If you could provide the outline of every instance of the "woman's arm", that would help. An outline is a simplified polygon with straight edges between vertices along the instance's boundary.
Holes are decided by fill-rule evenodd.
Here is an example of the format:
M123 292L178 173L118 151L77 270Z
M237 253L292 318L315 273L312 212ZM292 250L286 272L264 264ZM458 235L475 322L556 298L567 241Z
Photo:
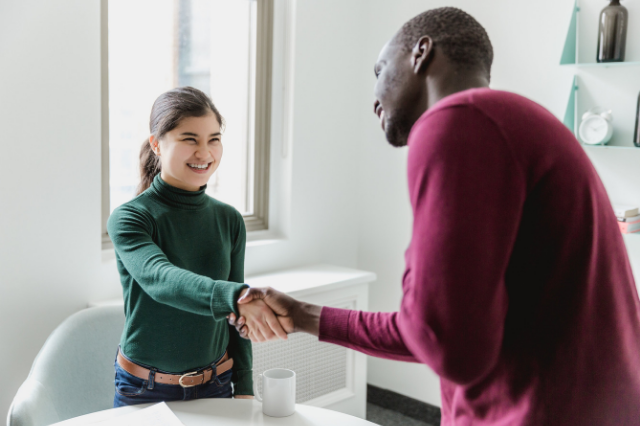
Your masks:
M251 342L240 337L235 327L229 326L229 341L228 350L229 354L234 360L234 365L232 379L234 386L234 396L253 396L252 363L252 351ZM229 281L233 282L244 283L244 264L246 240L246 231L243 218L240 216L237 227L238 227L236 240L231 255L231 269L229 277Z
M216 320L224 320L229 313L237 312L236 301L247 285L239 282L217 280L177 267L170 262L164 253L152 240L154 223L146 214L124 204L114 211L108 220L107 229L118 257L130 275L153 300L195 314L211 316Z

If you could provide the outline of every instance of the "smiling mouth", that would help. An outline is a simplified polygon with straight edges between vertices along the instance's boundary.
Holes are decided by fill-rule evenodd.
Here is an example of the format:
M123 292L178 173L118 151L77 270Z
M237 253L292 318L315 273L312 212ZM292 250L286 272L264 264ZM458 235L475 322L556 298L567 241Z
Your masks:
M380 101L375 101L374 106L374 112L379 118L381 115L383 110L381 105Z
M202 164L192 163L187 163L188 167L194 171L200 172L207 171L212 163L211 162L209 163Z
M383 131L385 131L385 114L380 102L376 101L374 104L374 110L375 114L379 117L381 126Z

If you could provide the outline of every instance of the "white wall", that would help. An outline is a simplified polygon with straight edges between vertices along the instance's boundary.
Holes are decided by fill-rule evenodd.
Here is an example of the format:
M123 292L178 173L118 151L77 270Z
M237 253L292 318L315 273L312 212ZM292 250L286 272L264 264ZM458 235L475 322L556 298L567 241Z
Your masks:
M297 0L294 116L292 156L288 186L291 194L285 227L289 239L275 244L249 246L247 253L247 274L318 262L325 262L374 271L380 279L371 287L370 310L397 311L401 298L400 281L404 266L403 253L409 242L411 222L405 178L406 150L388 147L372 110L373 66L380 48L405 21L428 8L453 5L469 11L487 28L496 53L492 87L518 92L543 104L558 116L563 116L573 72L558 65L574 0L541 0L534 2L495 0L480 2L469 0ZM0 413L4 413L40 347L53 328L70 314L86 306L87 301L114 297L121 291L114 260L103 261L100 246L100 109L99 0L3 0L0 4L0 278L0 362L4 368L5 385L0 390ZM438 379L424 366L370 359L369 382L439 406ZM589 153L610 192L621 200L640 203L637 152L603 150ZM640 235L626 238L634 267L640 264Z
M574 72L572 68L559 67L559 63L568 27L574 0L549 0L529 1L497 0L486 1L466 0L372 0L368 26L367 60L372 68L380 48L405 22L421 12L435 7L452 6L459 7L473 15L487 30L493 44L495 56L491 86L496 89L510 90L530 98L546 107L559 117L564 117ZM406 150L394 149L386 144L377 120L370 107L363 119L365 135L360 150L360 223L358 243L358 268L378 273L378 282L371 287L369 308L374 311L393 311L398 309L401 296L401 279L404 267L403 252L408 245L411 231L411 212L407 197L405 174ZM369 362L369 383L436 405L440 405L439 380L427 367L371 358ZM640 203L640 151L591 149L589 153L613 199L619 202ZM640 76L636 68L608 79L609 83L622 93L631 91L637 100ZM634 269L640 272L640 236L634 235L625 238ZM593 3L599 10L607 3L599 0L581 0L581 4ZM374 82L373 74L368 72L367 83L371 92ZM632 56L640 52L639 46L630 47ZM619 133L626 133L629 129L619 129Z
M88 301L116 297L121 291L114 260L103 261L100 246L100 25L98 0L3 0L0 4L0 318L0 363L3 367L4 384L0 390L0 412L3 416L44 340L65 317L85 307ZM359 18L365 0L325 0L321 2L302 0L297 3L296 77L291 176L291 199L286 241L247 248L247 274L319 262L355 267L357 259L356 163L358 155L359 121L364 89L361 81L363 61L361 40L365 24Z

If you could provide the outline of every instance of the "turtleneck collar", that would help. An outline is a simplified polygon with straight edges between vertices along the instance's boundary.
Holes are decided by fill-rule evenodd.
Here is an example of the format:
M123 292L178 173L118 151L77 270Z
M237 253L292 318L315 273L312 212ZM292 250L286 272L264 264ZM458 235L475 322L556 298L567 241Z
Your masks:
M196 209L205 205L208 197L205 193L206 185L202 186L198 191L189 191L178 188L168 184L161 177L159 172L154 178L149 188L150 192L155 195L163 201L170 205L186 209Z

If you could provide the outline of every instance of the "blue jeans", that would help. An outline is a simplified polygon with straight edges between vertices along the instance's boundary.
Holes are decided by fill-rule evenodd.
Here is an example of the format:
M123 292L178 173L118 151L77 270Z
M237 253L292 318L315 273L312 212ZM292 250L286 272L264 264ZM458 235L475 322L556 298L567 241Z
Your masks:
M203 398L232 398L232 387L231 383L232 369L214 377L209 382L189 388L184 388L179 385L153 383L148 379L142 379L132 375L123 369L116 361L114 365L115 369L115 387L114 408L124 406L165 401L188 400ZM167 374L168 372L155 369L158 372ZM218 360L210 365L215 365ZM147 366L143 367L154 369Z

